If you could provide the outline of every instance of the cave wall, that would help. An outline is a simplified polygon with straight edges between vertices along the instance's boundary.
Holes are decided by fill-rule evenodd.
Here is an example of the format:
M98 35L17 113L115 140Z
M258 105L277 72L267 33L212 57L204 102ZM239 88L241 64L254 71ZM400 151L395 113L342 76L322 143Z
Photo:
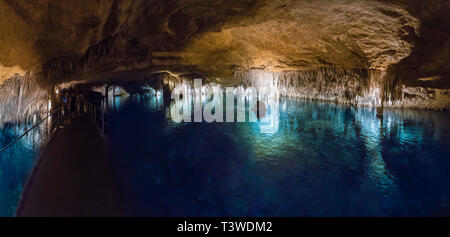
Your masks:
M72 0L61 1L47 0L39 0L32 3L25 0L0 0L0 9L5 13L0 16L2 26L0 30L0 61L4 71L16 67L18 74L28 71L39 72L47 61L54 62L55 58L76 57L85 54L88 49L112 36L121 36L126 41L133 41L143 46L148 52L148 59L153 66L176 65L195 65L210 77L231 77L235 69L259 68L274 71L303 69L313 67L332 66L346 68L369 68L382 70L408 56L415 44L414 40L420 34L420 20L407 8L412 5L402 1L350 0L320 0L316 1L280 0L199 0L184 1L138 0L133 1L121 0L84 1Z
M376 105L382 102L387 106L430 108L448 108L447 98L450 87L450 39L450 20L447 16L450 11L450 2L439 0L316 0L193 0L187 1L165 0L66 0L62 1L50 0L0 0L0 84L4 88L14 88L11 82L21 78L30 85L36 86L36 92L27 89L23 95L32 98L44 88L51 88L60 84L89 83L111 80L128 80L126 74L131 71L140 77L162 72L177 74L196 73L206 80L226 86L240 83L249 84L262 80L278 85L288 96L336 101L349 104ZM11 109L6 109L8 102L7 95L13 96L10 101L16 101L18 96L8 92L2 93L2 117L11 119L18 114ZM40 83L28 82L34 78Z
M0 126L7 122L25 121L29 119L34 119L34 116L41 118L45 116L47 112L49 98L48 91L40 86L34 75L30 73L26 73L23 77L17 74L4 82L0 87Z
M351 69L321 68L316 70L294 71L274 72L259 70L237 71L235 74L236 79L241 82L244 87L264 87L277 91L283 96L298 98L328 101L357 106L414 108L423 109L446 110L450 109L450 90L446 89L441 89L403 86L399 80L392 80L399 76L388 72L371 69Z
M233 83L225 85L221 83L211 81L203 80L203 85L209 85L224 91L228 87L235 88L235 91L242 92L248 88L255 88L263 93L268 92L291 98L326 101L355 106L403 108L443 110L450 110L450 90L446 89L441 89L417 87L411 87L402 85L398 79L398 75L392 73L378 70L325 68L311 70L274 72L258 69L235 71ZM200 75L184 75L176 76L165 73L159 74L167 90L164 92L169 94L176 88L183 88L192 89L194 79L202 79Z

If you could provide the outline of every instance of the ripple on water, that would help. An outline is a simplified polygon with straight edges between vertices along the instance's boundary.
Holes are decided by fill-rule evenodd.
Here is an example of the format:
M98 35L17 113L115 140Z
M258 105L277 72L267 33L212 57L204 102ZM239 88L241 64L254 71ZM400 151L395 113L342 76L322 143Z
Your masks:
M161 105L160 110L145 110L143 102L122 103L121 108L113 113L112 124L118 127L130 126L143 132L138 135L131 130L116 128L111 131L112 150L132 150L136 143L142 143L142 149L153 155L145 159L130 159L130 153L117 153L114 166L127 191L124 195L134 203L136 212L154 215L223 216L411 216L449 215L443 207L449 203L450 163L447 157L450 151L450 131L447 112L422 111L386 109L382 120L378 119L373 108L354 108L336 104L284 99L274 128L271 133L261 133L261 123L175 123L171 121L169 109ZM143 182L144 177L135 174L158 175L158 182Z

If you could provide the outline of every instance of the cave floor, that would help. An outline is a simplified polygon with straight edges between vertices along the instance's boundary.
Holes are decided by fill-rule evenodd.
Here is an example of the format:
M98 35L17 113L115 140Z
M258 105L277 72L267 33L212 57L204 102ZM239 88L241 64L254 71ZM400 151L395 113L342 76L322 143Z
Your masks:
M59 129L49 143L33 173L32 177L26 187L16 216L115 216L123 214L115 180L105 150L105 143L94 123L87 117L83 116L75 119L67 130Z

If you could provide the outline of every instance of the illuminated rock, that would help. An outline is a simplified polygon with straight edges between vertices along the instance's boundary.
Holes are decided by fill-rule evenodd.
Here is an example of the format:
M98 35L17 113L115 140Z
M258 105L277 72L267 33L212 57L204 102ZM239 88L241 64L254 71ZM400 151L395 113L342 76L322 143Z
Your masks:
M393 105L414 107L447 108L446 96L450 87L449 60L450 50L449 31L450 21L447 16L450 9L449 1L432 0L428 1L340 0L301 1L297 0L199 0L185 1L139 0L71 1L39 0L31 2L23 0L0 0L0 85L17 74L23 77L30 71L40 83L50 87L63 83L84 82L122 78L116 74L139 70L143 78L153 73L164 72L177 74L195 73L212 82L224 85L241 83L236 74L255 69L283 75L319 73L329 70L325 75L328 79L318 75L317 82L308 81L302 89L300 84L292 88L285 86L286 93L300 97L332 100L362 104L376 104L381 100ZM314 87L328 80L339 79L339 83L332 84L328 92L325 87ZM397 76L376 78L371 76L374 71ZM407 96L405 103L399 101L412 91L419 96L412 100ZM421 100L422 90L410 88L423 88L428 96ZM437 80L420 80L424 78L440 78ZM356 73L367 71L369 76ZM330 74L334 69L338 75Z

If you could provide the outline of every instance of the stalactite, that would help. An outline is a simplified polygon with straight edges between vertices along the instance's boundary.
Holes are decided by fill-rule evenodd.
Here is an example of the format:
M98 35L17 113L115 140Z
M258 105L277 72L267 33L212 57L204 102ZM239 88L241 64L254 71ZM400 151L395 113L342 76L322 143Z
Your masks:
M378 107L382 106L389 107L415 108L441 110L446 110L450 109L450 90L415 87L407 87L401 84L400 78L394 73L377 70L357 69L350 70L346 69L326 68L322 68L314 70L296 71L273 72L257 69L235 71L234 76L235 86L241 89L245 89L249 87L264 88L271 92L275 91L281 96L307 99L328 101L351 105L360 106ZM168 91L172 91L175 87L192 88L193 84L193 78L180 76L176 77L169 74L162 74L162 80ZM218 86L224 89L222 86L202 80L204 85L209 84L213 86Z
M43 76L48 82L53 83L60 83L62 79L74 74L86 72L90 71L94 67L103 59L107 58L114 53L114 48L116 44L120 44L125 40L117 36L110 36L97 44L92 46L87 49L85 53L81 56L77 55L54 57L43 64Z
M35 115L42 117L47 112L48 96L47 91L40 86L34 74L28 73L23 76L16 75L7 80L4 84L0 85L0 126L7 122L25 121Z
M283 96L310 99L314 99L334 101L346 104L354 104L375 105L379 102L377 97L373 96L368 97L368 92L374 87L377 81L372 72L364 69L352 70L329 68L321 68L316 70L294 71L272 72L261 70L238 71L234 72L238 82L240 80L245 87L267 87L278 91Z
M273 90L277 90L280 95L290 97L329 101L360 106L368 106L375 107L382 106L411 108L434 109L440 110L445 109L450 109L450 90L414 87L406 87L402 85L399 77L394 73L390 71L386 72L377 70L357 69L352 69L320 68L313 70L295 71L273 72L257 69L241 71L235 71L235 75L236 81L246 87L265 87Z
M384 105L384 102L394 102L402 99L402 88L399 76L396 74L390 71L388 71L385 76L384 78L384 82L382 88L382 96L381 100Z

